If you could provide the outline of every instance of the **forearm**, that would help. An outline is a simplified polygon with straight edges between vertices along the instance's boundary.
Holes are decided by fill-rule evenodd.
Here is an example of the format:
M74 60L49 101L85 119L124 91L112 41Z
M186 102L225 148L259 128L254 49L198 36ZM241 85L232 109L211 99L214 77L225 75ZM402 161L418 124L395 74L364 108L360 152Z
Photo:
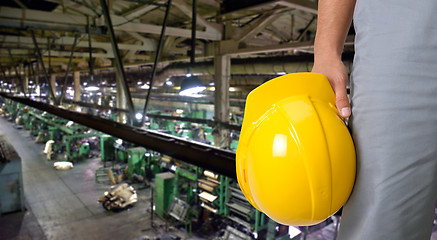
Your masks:
M346 37L352 21L353 13L355 6L356 0L319 0L318 13L317 30L314 49L315 55L315 61L325 58L329 59L336 58L341 59L341 54L343 50Z

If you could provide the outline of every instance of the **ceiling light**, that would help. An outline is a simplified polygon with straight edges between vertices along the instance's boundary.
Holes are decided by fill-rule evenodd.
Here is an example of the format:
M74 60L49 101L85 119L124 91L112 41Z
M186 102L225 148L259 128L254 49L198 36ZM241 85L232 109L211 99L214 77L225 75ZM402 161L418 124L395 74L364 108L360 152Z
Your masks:
M95 86L89 86L84 89L87 91L96 91L100 89L99 87Z
M165 84L168 86L173 86L173 82L169 80L170 81L166 81Z
M278 72L277 75L285 75L287 73L285 72Z
M192 77L188 77L182 80L181 84L181 88L179 94L179 95L184 96L192 96L202 91L206 88L201 81L201 80L194 76L190 76Z
M143 89L149 89L150 88L148 84L145 84L139 88Z
M136 113L135 117L137 120L141 120L143 116L141 113Z

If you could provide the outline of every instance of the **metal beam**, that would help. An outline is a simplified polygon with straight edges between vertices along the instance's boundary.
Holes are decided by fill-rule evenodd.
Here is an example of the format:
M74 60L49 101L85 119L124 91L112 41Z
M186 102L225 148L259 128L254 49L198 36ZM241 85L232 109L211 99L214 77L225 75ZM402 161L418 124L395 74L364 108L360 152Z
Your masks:
M28 20L24 22L19 19L10 19L4 18L0 16L0 27L17 30L27 31L28 27L29 28L52 31L73 32L86 33L83 25L73 25L59 24L51 22L32 22L32 20ZM93 28L92 33L101 35L105 34L102 26Z
M43 75L45 80L48 84L49 85L49 89L50 95L51 95L55 105L58 105L58 100L57 102L56 94L53 90L51 83L48 79L47 71L46 70L42 57L41 52L36 41L34 32L32 29L30 30L35 47L37 58L39 61L41 65L41 67L43 71Z
M0 35L0 43L4 46L16 46L20 48L23 47L33 47L33 41L31 37L16 36L4 35ZM156 40L142 37L141 41L143 42L143 45L125 44L122 43L118 44L119 49L123 50L146 51L156 51ZM65 36L54 40L51 45L72 45L76 38ZM99 48L109 52L111 51L111 42L101 42L93 41L93 48ZM78 39L77 47L81 47L85 48L89 47L87 41L82 41L82 39ZM47 44L47 39L43 38L36 38L38 44L42 47ZM135 33L129 33L131 35L136 37ZM93 34L92 30L90 34Z
M144 4L138 7L123 14L123 17L127 20L134 19L139 17L159 7L159 6L147 4Z
M291 8L300 10L306 12L314 14L318 14L318 10L317 12L318 6L317 1L299 0L280 0L282 1L277 1L276 4L279 5Z
M244 41L249 38L253 37L256 34L260 32L279 17L281 16L278 12L280 11L278 10L279 11L275 11L272 13L267 13L263 14L258 18L248 24L241 29L240 28L241 33L235 37L232 39L234 39L239 42Z
M313 17L308 23L300 34L296 39L295 41L297 42L301 41L307 32L308 32L309 28L316 19L317 18L315 14Z
M199 24L210 30L215 31L220 33L222 30L222 25L216 23L210 22L205 19L199 14L196 13L196 17ZM183 13L192 18L192 8L183 0L175 0L175 7L176 7L182 11Z
M21 89L25 97L26 97L26 93L24 87L23 81L21 77L21 75L18 70L17 67L17 66L14 61L12 55L10 51L9 50L9 55L13 65L13 67L15 71L17 80L19 81Z
M88 114L75 112L64 109L40 102L18 97L13 97L0 92L0 96L5 97L32 107L58 116L75 122L91 128L111 135L146 148L168 155L177 159L229 177L236 179L235 153L230 151L217 148L204 144L186 140L166 134L161 133L129 126Z
M147 110L151 95L151 91L153 88L154 81L157 69L158 62L160 58L163 43L164 39L167 22L167 21L171 7L172 0L168 0L168 1L164 18L162 26L161 33L158 45L156 54L155 55L154 66L153 64L152 74L147 95L145 102L141 119L141 126L143 126L146 118Z
M136 32L145 33L156 34L160 34L162 26L150 24L140 23L129 22L119 26L114 27L114 29L119 30ZM171 36L175 36L189 38L191 34L191 30L179 28L171 27L167 27L166 35ZM218 32L206 31L197 31L197 35L199 39L212 40L216 41L222 39L222 34Z
M87 17L85 16L68 14L44 11L28 9L23 9L0 6L0 17L8 19L20 19L23 21L37 21L51 23L55 20L57 24L76 25L81 25L85 26L86 24Z
M74 54L74 50L76 46L78 35L75 36L75 41L74 41L72 46L71 53L67 67L65 74L64 81L62 88L60 97L59 98L59 103L61 104L63 100L64 95L68 82L68 76L70 71L72 60Z
M85 16L76 15L35 10L25 9L21 9L6 7L0 7L0 26L24 29L27 27L33 27L36 29L42 29L59 30L70 31L85 32L84 28L87 24L87 17ZM160 34L161 28L163 27L157 25L131 22L127 22L125 18L115 15L111 15L111 16L116 24L122 24L113 28L116 30L137 32L155 34ZM172 27L168 27L167 35L173 36L188 37L190 36L192 30ZM198 31L197 35L199 39L214 40L221 40L221 33L208 31ZM104 25L104 21L96 21L97 28ZM92 34L102 33L101 29L96 29L97 32ZM52 22L56 20L56 24Z
M266 46L258 47L254 47L242 48L234 51L230 51L222 52L228 54L229 54L234 56L239 55L258 54L259 53L268 53L272 52L289 51L295 49L313 49L314 47L314 41L306 41L304 42L293 42L275 45ZM354 43L354 35L350 35L346 38L345 45L346 46L353 45Z
M121 81L123 90L126 96L128 108L130 112L130 120L131 124L133 124L134 112L134 106L132 100L131 94L129 88L124 70L121 55L120 55L115 35L114 30L108 8L106 2L106 0L100 0L101 5L106 24L107 24L108 32L110 38L113 51L116 63L116 67L119 74L119 77Z

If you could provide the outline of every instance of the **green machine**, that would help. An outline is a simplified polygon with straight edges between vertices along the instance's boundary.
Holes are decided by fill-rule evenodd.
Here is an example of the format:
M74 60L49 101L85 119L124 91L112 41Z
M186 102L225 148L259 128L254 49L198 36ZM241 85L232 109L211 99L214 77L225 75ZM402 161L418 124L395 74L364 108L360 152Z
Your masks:
M128 177L130 181L133 181L133 178L134 174L145 177L146 165L146 159L145 152L146 154L146 149L142 147L134 147L136 148L131 148L127 149L128 161Z
M180 197L180 194L183 193L186 195L186 202L189 204L193 204L197 202L197 199L196 192L198 192L197 179L198 181L198 172L200 168L196 167L188 168L187 169L180 167L176 167L175 172L175 179L174 190L173 195L176 197Z
M85 134L81 134L65 135L64 134L63 141L65 144L65 160L70 161L80 160L85 158L89 156L90 150L90 148L89 143L83 142L80 140L87 138L94 137L98 137L102 135L101 133L89 133Z
M173 194L175 181L175 174L174 174L170 172L164 172L155 175L155 187L154 194L155 212L162 217L166 217L167 212L173 200L174 196Z
M100 138L100 142L101 158L104 164L104 167L106 167L106 162L111 161L113 161L115 158L115 151L114 146L115 140L116 138L109 135L102 135Z

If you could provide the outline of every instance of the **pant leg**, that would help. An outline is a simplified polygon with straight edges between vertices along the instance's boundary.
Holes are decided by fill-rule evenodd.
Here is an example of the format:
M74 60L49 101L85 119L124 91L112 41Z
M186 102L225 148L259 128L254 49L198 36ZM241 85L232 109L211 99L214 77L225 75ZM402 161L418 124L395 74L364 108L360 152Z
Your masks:
M354 67L352 77L352 117L350 121L357 154L357 177L353 191L343 210L338 239L344 240L429 240L432 229L434 210L437 198L437 70L437 28L435 24L437 20L437 0L423 0L414 2L406 0L357 0L354 16L354 23L356 31Z
M362 73L354 75L352 87L353 116L350 121L357 154L357 177L353 192L343 211L338 239L343 240L403 240L429 240L433 224L434 210L437 198L437 77L410 71L398 72L389 71L395 69L386 69L382 71L377 67L363 65L358 68Z

